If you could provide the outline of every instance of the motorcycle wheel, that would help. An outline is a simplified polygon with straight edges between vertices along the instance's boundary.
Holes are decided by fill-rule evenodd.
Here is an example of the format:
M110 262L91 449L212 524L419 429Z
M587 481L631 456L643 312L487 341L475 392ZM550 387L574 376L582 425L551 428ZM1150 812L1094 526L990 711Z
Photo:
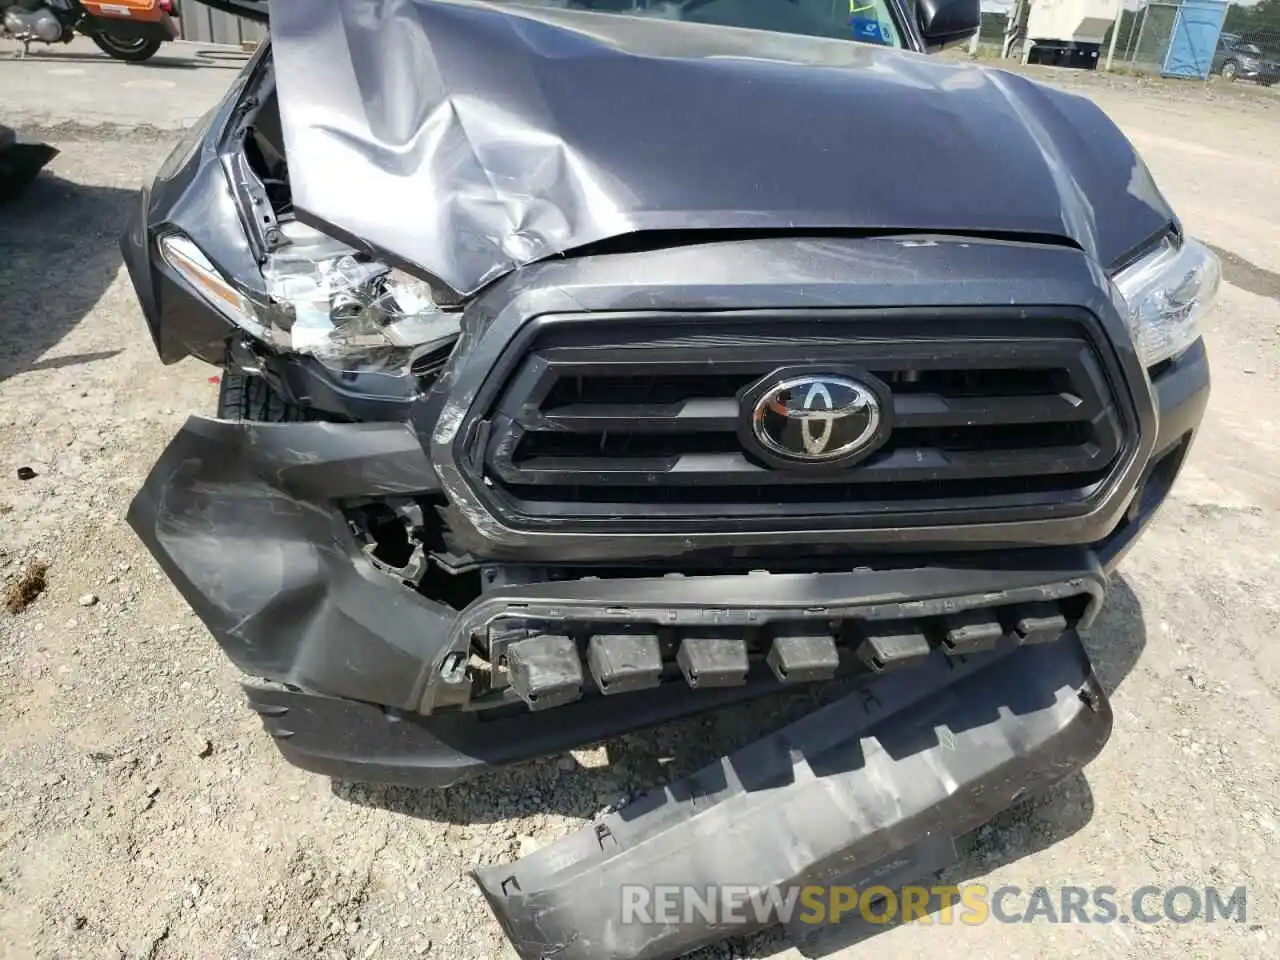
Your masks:
M93 42L102 50L114 59L136 63L148 60L159 51L163 41L152 39L126 39L98 33L92 36Z

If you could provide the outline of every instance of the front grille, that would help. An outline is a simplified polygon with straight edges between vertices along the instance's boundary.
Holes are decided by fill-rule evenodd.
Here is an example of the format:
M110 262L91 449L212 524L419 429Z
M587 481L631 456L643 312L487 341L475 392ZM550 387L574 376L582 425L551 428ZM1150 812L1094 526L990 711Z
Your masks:
M1135 422L1112 358L1084 311L1018 309L989 311L770 312L619 315L562 318L534 325L512 347L480 401L484 411L465 462L490 510L513 524L580 523L593 529L726 529L726 524L782 528L845 521L857 526L922 523L939 524L1071 515L1087 511L1122 464ZM893 433L873 455L852 467L819 473L770 466L754 456L739 438L740 393L777 369L798 366L864 370L887 385L892 397Z

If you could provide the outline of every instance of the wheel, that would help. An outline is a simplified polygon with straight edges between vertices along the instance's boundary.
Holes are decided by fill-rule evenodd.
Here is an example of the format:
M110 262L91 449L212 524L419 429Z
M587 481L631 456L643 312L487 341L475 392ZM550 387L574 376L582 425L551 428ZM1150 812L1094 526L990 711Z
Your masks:
M1273 85L1276 81L1273 79L1261 79L1257 82L1263 87L1269 87Z
M224 371L221 378L217 407L217 417L221 419L277 423L308 421L314 419L309 410L293 404L275 392L262 377Z
M1221 74L1224 80L1228 82L1234 82L1238 76L1238 67L1234 61L1227 61L1222 68Z
M148 60L158 52L162 44L161 40L136 38L130 39L115 37L108 34L97 33L92 36L93 42L108 55L119 60L138 63Z

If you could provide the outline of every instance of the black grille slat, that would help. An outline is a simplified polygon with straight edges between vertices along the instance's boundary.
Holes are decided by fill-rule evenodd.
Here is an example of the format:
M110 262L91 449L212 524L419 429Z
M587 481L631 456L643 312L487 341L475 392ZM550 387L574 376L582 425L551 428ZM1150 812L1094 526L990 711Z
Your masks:
M894 393L894 424L905 427L946 426L968 426L977 427L993 425L1068 422L1087 419L1089 412L1079 397L1069 394L992 397L948 397L937 394Z
M953 478L1030 477L1045 472L1046 464L1059 468L1050 472L1085 472L1105 465L1098 448L1056 447L1027 450L953 452L917 447L875 456L838 480L836 474L817 477L794 473L781 473L751 462L744 454L731 452L681 454L673 457L591 458L535 457L516 465L499 459L495 464L495 476L510 483L539 484L581 484L588 476L592 485L636 485L647 482L673 484L757 485L767 478L769 485L818 485L838 483L928 482Z
M614 522L699 521L767 516L770 509L784 518L910 515L933 510L990 511L1003 507L1061 509L1093 498L1123 457L1129 414L1121 409L1088 324L1043 310L967 323L900 317L891 325L854 314L780 322L774 317L649 316L547 325L506 372L503 388L487 401L485 444L476 454L485 486L505 514ZM739 438L741 393L779 367L801 366L866 372L883 382L892 396L892 431L886 444L865 460L847 469L815 473L775 468L755 459ZM695 328L722 327L714 336Z
M831 487L831 497L815 499L812 488L800 485L771 488L743 488L758 493L755 499L734 501L735 518L774 520L795 518L790 508L803 508L805 516L817 518L853 518L934 516L943 511L968 512L991 508L990 481L978 480L943 483L896 484L850 488ZM609 519L640 521L663 513L665 507L679 507L682 516L708 521L723 520L725 507L715 488L700 486L645 487L605 486L593 491L593 501L534 499L542 491L511 486L505 491L502 503L509 508L517 507L528 516L543 519L558 518L588 520L600 517L602 505L607 504ZM1060 487L1044 476L1026 477L1017 492L1017 507L1024 508L1048 507L1061 503Z
M664 404L577 403L545 410L526 408L517 419L521 427L528 431L544 430L585 433L627 430L638 432L735 432L738 418L738 401L732 397L695 398ZM934 393L894 393L894 423L903 427L954 426L982 427L991 425L1065 422L1089 419L1089 411L1078 396L1067 394L997 397L983 396L949 397Z
M545 411L525 410L518 419L525 430L550 430L587 433L604 431L633 430L639 432L678 432L683 431L732 433L736 428L738 406L733 396L689 399L667 404L572 404Z
M631 377L642 371L649 376L694 378L742 376L748 383L783 356L790 363L820 363L856 353L859 366L868 371L887 374L894 372L998 371L1002 377L1009 371L1048 373L1056 369L1067 357L1086 353L1087 345L1077 340L1055 339L1039 341L1018 339L1004 340L957 341L948 345L948 355L938 355L939 343L913 340L900 341L816 342L780 338L763 342L745 342L740 345L685 350L661 346L610 346L610 356L603 357L585 348L550 348L538 352L537 357L560 377L621 375Z

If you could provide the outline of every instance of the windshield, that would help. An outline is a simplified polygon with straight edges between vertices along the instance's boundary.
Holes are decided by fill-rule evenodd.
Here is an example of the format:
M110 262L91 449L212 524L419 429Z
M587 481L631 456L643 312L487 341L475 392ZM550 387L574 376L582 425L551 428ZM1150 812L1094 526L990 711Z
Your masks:
M902 38L890 10L888 0L493 0L498 3L608 13L627 16L656 18L862 42L895 47L902 47Z
M1239 43L1236 49L1241 53L1253 55L1261 55L1262 51L1258 46L1252 43Z

